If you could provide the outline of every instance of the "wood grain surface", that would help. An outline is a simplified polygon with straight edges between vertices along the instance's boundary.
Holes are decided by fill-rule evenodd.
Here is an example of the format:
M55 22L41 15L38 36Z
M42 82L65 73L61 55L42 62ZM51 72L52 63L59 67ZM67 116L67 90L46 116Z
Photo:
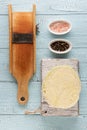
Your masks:
M17 97L19 104L21 104L23 105L27 103L29 95L28 92L28 83L32 77L35 71L36 65L35 66L36 62L35 63L36 56L35 52L36 48L36 41L35 34L36 36L35 21L35 14L36 10L35 9L35 4L33 7L33 11L31 12L13 12L12 10L12 6L10 5L8 6L9 14L9 30L10 36L9 34L10 46L10 71L13 76L14 76L17 81L18 85L18 92ZM31 44L29 41L28 44L24 43L20 43L20 44L15 42L13 43L12 37L14 33L28 34L32 34L33 35L33 39Z
M50 0L45 1L41 0L0 0L0 129L3 130L25 130L29 129L42 130L87 130L87 53L87 1L85 0L57 0L53 1L53 0L48 1ZM26 110L27 111L32 111L38 108L41 104L40 94L41 86L41 73L40 69L41 59L44 58L76 58L80 61L79 67L79 71L81 79L82 85L82 89L79 104L79 114L81 114L77 117L43 117L39 115L24 115ZM15 79L10 75L9 70L9 32L8 11L8 4L12 4L13 6L13 11L32 11L32 4L35 3L37 7L36 18L37 23L39 23L40 32L37 36L36 43L37 50L36 51L36 68L37 70L35 75L30 82L29 87L29 91L30 95L28 104L24 106L20 106L17 102L16 98L17 90L17 84ZM62 56L58 56L53 54L49 51L48 46L49 42L55 38L64 38L69 40L72 42L73 48L71 52L67 55ZM58 36L58 37L49 33L48 28L48 23L55 19L65 19L71 22L72 24L72 29L70 33L63 36Z
M74 106L70 108L65 110L63 109L58 109L50 106L46 100L44 96L42 90L41 93L42 91L42 95L41 98L42 96L41 105L41 114L44 116L78 116L79 114L79 107L78 103ZM78 74L79 66L79 61L75 59L42 59L41 69L42 67L41 71L42 69L42 82L43 82L45 77L47 74L53 67L63 65L70 65Z

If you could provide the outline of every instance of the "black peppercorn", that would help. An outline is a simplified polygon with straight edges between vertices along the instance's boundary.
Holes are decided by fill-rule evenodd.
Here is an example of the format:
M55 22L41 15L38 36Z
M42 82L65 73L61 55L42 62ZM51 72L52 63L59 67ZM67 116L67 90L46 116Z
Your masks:
M67 42L61 41L56 41L51 44L51 48L56 51L65 51L69 48L69 44Z

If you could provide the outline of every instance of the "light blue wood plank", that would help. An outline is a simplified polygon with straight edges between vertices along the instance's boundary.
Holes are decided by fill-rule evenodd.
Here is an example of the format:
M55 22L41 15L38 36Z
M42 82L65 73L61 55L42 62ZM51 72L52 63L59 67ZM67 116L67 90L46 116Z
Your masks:
M83 15L61 15L63 16L55 15L48 15L40 16L42 15L38 15L36 16L37 22L38 24L39 22L39 28L40 32L38 36L37 34L37 48L47 48L50 41L54 39L55 38L65 38L71 41L73 45L73 47L87 47L87 33L86 35L87 29L87 17L86 17ZM69 34L62 36L56 36L52 34L48 31L48 24L53 20L55 19L65 19L69 20L72 24L72 30ZM0 48L9 48L9 29L8 16L0 16Z
M81 80L87 80L87 71L85 71L86 69L87 64L86 60L87 62L87 57L86 52L87 48L73 48L71 52L69 54L60 56L58 55L56 55L49 51L49 49L37 49L37 53L36 58L37 58L36 62L37 60L36 67L36 73L32 79L32 81L41 81L41 62L42 58L77 58L80 62L80 70L79 68L80 72ZM0 81L15 81L15 80L11 75L9 72L9 50L7 49L0 49Z
M87 40L86 36L87 30L87 1L85 0L82 1L78 0L57 0L53 1L53 0L48 1L38 0L25 0L27 1L21 0L1 0L0 3L0 48L4 48L5 49L0 49L0 98L0 114L24 114L25 110L31 109L32 110L36 108L40 105L40 91L41 83L35 81L41 81L40 67L40 63L42 58L56 58L59 56L53 54L48 51L47 47L50 40L51 40L58 37L52 35L48 32L47 27L48 23L55 18L61 19L62 18L69 20L73 23L73 29L71 33L60 38L66 38L70 40L73 44L74 47L72 51L69 55L63 56L66 58L72 58L77 57L80 61L80 74L82 82L82 90L80 98L80 112L81 116L77 117L69 118L71 117L46 117L46 118L39 116L33 115L35 116L29 115L30 116L18 115L10 115L12 116L6 115L0 115L0 129L3 130L7 129L8 130L18 130L16 129L27 130L27 129L32 130L32 129L39 130L87 130L87 78L87 74L86 70L87 62L87 56L86 54L87 50L87 46L86 42ZM37 7L37 24L39 21L40 25L40 29L41 33L37 36L37 72L30 84L29 86L30 92L30 101L27 106L22 106L18 105L17 101L16 101L17 85L15 81L11 75L10 75L8 70L9 66L9 51L5 48L9 48L8 25L8 10L7 5L10 3L14 4L13 5L13 10L16 11L27 11L31 9L31 7L32 3L36 3ZM53 15L48 15L48 14L52 14ZM40 14L45 14L43 15Z
M38 109L36 108L40 107L40 99L41 101L40 96L41 98L40 92L41 86L39 82L30 82L29 87L29 95L30 93L29 97L29 101L28 104L24 105L23 106L18 104L17 99L17 83L9 82L0 82L0 114L25 114L25 111L28 110L32 111Z
M77 117L69 118L71 117L65 118L67 117L45 117L47 118L43 117L34 115L25 116L27 115L23 116L18 116L20 115L12 116L7 115L9 116L3 115L5 116L0 116L0 129L3 130L29 130L27 129L31 130L35 130L33 129L38 130L74 130L72 129L77 130L87 130L87 116L83 117L84 116L79 116L79 118Z
M87 47L87 33L86 35L87 31L87 17L84 16L86 15L60 15L62 16L58 15L43 15L45 16L41 15L43 16L38 15L37 18L37 23L39 23L40 33L37 37L37 48L47 48L50 41L56 38L64 38L70 40L74 48L75 47ZM72 29L71 32L65 35L61 36L56 36L52 34L48 31L48 25L51 21L56 20L58 19L64 19L70 21L72 25Z
M82 88L80 97L79 106L79 111L81 115L87 115L87 85L86 80L83 84L82 82Z
M29 91L30 95L28 104L24 106L19 105L17 102L17 83L9 82L0 82L0 114L25 114L25 111L31 111L36 109L40 107L41 103L40 104L41 100L41 83L39 82L30 82L29 87ZM80 97L79 106L79 114L82 115L87 115L87 95L86 97L87 93L87 82L82 82L82 89Z
M77 14L75 13L81 14L85 13L86 15L87 11L87 7L86 0L81 0L83 1L77 0L56 0L54 1L52 0L44 2L43 0L25 0L27 1L21 0L16 1L14 0L2 0L0 3L0 14L7 14L7 6L9 3L13 4L13 10L16 11L28 11L33 3L36 3L37 7L37 14L67 14L65 13L70 14Z

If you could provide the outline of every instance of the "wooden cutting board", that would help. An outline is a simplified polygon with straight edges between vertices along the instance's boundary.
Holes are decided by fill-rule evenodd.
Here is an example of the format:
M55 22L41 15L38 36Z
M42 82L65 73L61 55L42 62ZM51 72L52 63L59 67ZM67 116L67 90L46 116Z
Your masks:
M50 107L45 98L43 95L43 94L42 92L41 107L41 114L44 116L77 116L79 113L79 107L78 103L74 106L71 108L65 110L63 109L59 109L51 107ZM78 60L74 59L43 59L41 64L42 72L42 83L44 79L48 72L49 71L54 67L60 65L68 65L72 66L75 70L76 71L78 72L79 67L79 63Z
M10 26L9 30L10 34L10 71L15 78L16 78L18 85L18 93L17 98L19 103L22 104L26 104L28 100L29 95L28 94L28 83L31 78L33 75L35 71L36 65L36 56L35 52L36 48L36 42L35 37L36 33L35 16L35 12L36 8L34 4L33 8L33 12L12 12L12 8L10 4L9 7L9 18Z

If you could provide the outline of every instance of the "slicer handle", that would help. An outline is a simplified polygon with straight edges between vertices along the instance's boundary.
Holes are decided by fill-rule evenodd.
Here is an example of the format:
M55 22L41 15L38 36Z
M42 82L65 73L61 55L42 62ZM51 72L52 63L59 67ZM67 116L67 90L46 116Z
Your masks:
M18 82L18 93L17 97L19 104L22 104L23 105L27 103L29 95L28 92L28 81L23 81L23 80L20 82Z

